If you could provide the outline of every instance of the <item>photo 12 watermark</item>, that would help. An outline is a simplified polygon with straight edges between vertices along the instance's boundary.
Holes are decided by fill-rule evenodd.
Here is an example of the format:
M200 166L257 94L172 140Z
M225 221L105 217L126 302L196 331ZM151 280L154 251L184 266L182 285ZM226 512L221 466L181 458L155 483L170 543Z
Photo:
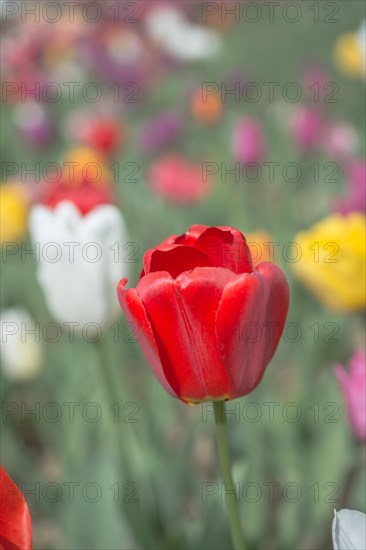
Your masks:
M296 1L265 1L261 2L253 1L216 1L212 2L202 2L201 17L203 23L209 22L212 17L218 18L223 24L230 23L246 23L250 24L263 23L275 23L284 22L292 25L301 22L305 17L309 18L312 23L336 24L340 22L340 2L330 1L317 1L313 2L309 1L304 2Z
M243 483L235 482L233 490L227 488L223 482L215 482L211 481L202 483L202 503L207 503L213 498L219 498L221 502L226 503L228 496L230 499L234 495L237 503L242 502L249 504L257 503L261 501L265 501L272 504L276 502L293 503L297 503L304 499L311 499L313 504L320 503L328 503L337 504L340 500L340 489L337 483L333 481L322 482L316 481L310 484L303 484L293 481L284 482L274 481L264 481L262 482L250 481Z
M7 502L14 504L14 500L25 501L28 503L40 503L55 504L62 502L71 505L81 501L90 505L109 500L116 504L138 504L140 501L140 486L134 481L128 481L124 483L117 481L112 482L108 485L104 485L96 481L90 481L83 483L73 480L60 482L53 481L41 482L37 481L32 484L21 482L19 485L20 493L12 483L2 483L1 504L6 506Z
M244 402L234 401L226 404L226 415L228 423L238 424L243 423L255 424L260 423L267 423L272 424L278 422L283 422L294 424L304 420L317 424L321 423L328 424L338 424L340 408L338 403L334 402L313 402L306 406L294 401L283 403L276 401L272 401L258 402L254 401ZM212 402L202 402L201 407L202 416L201 419L204 424L211 422L215 414Z
M62 21L71 24L77 23L80 17L85 24L94 25L103 20L105 16L111 17L114 23L136 24L141 22L141 6L139 2L127 1L115 1L103 0L102 2L65 0L55 1L13 0L11 2L7 1L0 4L2 23L6 23L11 22L17 19L22 23L32 22L36 24L44 22L52 24Z

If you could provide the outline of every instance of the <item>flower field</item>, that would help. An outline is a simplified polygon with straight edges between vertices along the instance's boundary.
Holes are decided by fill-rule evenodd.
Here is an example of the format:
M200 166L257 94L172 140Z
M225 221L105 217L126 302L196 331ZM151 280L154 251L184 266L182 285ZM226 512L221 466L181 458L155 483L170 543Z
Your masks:
M9 549L245 550L365 550L365 463L366 415L365 305L366 301L365 188L365 8L360 0L300 2L166 0L45 2L1 1L1 263L1 495L0 546Z

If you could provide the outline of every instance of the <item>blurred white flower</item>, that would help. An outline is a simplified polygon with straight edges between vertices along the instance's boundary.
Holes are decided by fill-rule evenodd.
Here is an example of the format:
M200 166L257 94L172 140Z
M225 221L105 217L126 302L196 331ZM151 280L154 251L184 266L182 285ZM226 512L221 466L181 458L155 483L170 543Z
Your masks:
M116 206L108 204L98 206L83 216L71 201L61 201L54 210L40 204L34 206L30 214L30 232L34 243L39 243L40 254L37 274L39 282L44 292L48 307L54 318L61 323L78 323L74 330L82 330L87 323L95 323L102 325L116 318L119 312L119 306L116 297L116 289L118 281L127 274L128 263L123 263L123 258L118 258L118 251L122 250L126 239L126 229L121 213ZM121 269L121 265L126 267Z
M32 319L27 311L21 308L14 308L3 310L0 315L0 337L1 365L2 371L5 376L12 380L25 381L31 379L37 375L42 365L42 348L37 333L35 321Z
M149 12L146 17L145 23L148 34L154 40L168 53L173 56L184 61L192 61L209 58L215 55L219 50L221 46L221 37L215 30L192 24L186 19L184 14L179 10L172 6L159 6Z
M365 61L366 55L366 20L364 19L361 23L357 32L357 37L360 49L363 55Z
M356 36L359 48L362 58L362 64L364 69L363 73L365 82L366 82L366 72L365 68L366 64L366 19L364 19L361 23L356 34Z
M332 534L334 550L365 550L366 546L366 514L360 513L362 512L347 509L343 509L338 512L335 511L332 527Z

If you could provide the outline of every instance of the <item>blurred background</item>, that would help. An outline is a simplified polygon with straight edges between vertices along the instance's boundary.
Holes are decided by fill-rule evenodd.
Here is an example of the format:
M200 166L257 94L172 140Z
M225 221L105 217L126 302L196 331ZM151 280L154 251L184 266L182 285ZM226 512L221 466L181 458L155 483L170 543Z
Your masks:
M287 325L276 354L260 386L251 395L228 404L230 437L243 527L248 549L331 549L330 531L334 507L365 511L364 441L365 437L364 279L365 121L365 5L357 0L326 2L214 2L188 1L19 2L2 0L1 32L2 111L1 248L1 462L26 496L33 523L34 548L41 549L163 549L230 548L230 536L215 449L212 411L205 404L189 407L167 395L154 378L136 341L136 331L116 308L115 283L126 275L132 287L138 280L144 252L172 234L182 234L191 224L234 225L246 235L256 262L268 259L279 264L290 281L291 299ZM87 219L97 204L113 204L101 230L88 230L77 216L52 219L38 214L42 203L52 214L61 200L72 201ZM102 242L104 257L89 269L56 256L68 242ZM116 231L107 220L117 214ZM51 241L60 248L44 250ZM94 315L93 305L104 311Z

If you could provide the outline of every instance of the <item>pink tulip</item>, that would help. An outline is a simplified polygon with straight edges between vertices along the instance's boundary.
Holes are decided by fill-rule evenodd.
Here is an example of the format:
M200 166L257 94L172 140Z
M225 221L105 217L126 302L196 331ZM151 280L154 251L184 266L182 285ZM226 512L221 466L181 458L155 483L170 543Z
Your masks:
M356 153L359 146L359 136L354 126L347 122L342 121L334 123L330 123L323 137L323 148L328 155L336 160L346 160Z
M245 117L238 122L234 130L232 147L234 159L242 164L253 163L261 163L265 159L267 152L267 146L262 126L259 120L249 117Z
M299 149L307 151L316 149L321 143L324 127L324 120L319 110L315 108L306 106L302 106L296 110L292 121L292 131L293 137Z
M341 387L347 409L348 417L351 428L358 439L362 441L366 441L366 360L364 350L358 349L350 359L348 372L343 366L339 364L335 366L335 373Z
M345 196L336 202L334 210L344 215L345 215L353 211L357 211L364 212L366 203L366 163L364 159L353 159L346 167L346 181L347 187Z

